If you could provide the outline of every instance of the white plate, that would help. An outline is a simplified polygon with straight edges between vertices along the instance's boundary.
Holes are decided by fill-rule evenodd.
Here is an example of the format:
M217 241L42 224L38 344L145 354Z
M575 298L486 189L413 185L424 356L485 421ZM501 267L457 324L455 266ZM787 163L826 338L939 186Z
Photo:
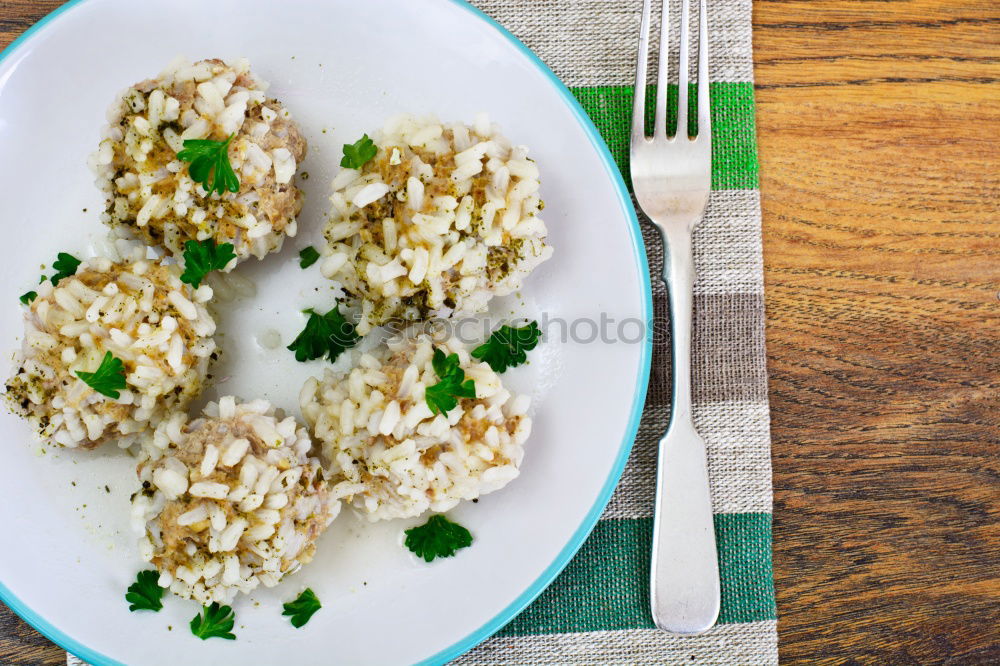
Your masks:
M102 231L97 219L103 201L85 164L116 91L156 73L178 53L194 58L246 56L296 118L309 142L307 204L299 220L302 233L279 254L240 270L258 282L259 297L220 317L231 377L218 389L251 398L261 396L295 412L298 387L321 363L296 364L290 352L262 350L254 337L273 325L287 342L302 325L301 308L328 305L314 290L317 272L298 269L296 251L317 240L341 145L377 128L393 112L408 111L470 121L476 111L487 110L514 142L528 144L539 166L554 257L529 278L522 297L501 305L535 318L650 320L649 278L639 230L625 187L602 140L571 95L530 51L476 10L460 1L242 0L77 0L39 24L4 53L0 68L0 201L1 344L13 350L23 330L17 302L59 250L87 255L89 240ZM400 545L402 530L417 520L368 525L345 512L321 539L316 560L277 588L236 600L238 641L198 640L187 629L197 605L171 597L160 613L129 613L123 592L141 567L127 526L128 498L133 489L131 461L111 446L94 453L40 449L25 425L8 413L1 414L0 598L34 626L75 654L95 664L223 663L270 664L443 662L470 648L500 628L544 589L578 549L597 520L623 469L643 403L649 366L650 342L561 341L557 325L526 366L510 374L512 387L535 397L535 424L520 477L505 489L452 512L475 536L475 545L431 566L417 561ZM280 614L280 606L308 584L324 604L305 629L294 630ZM574 332L586 340L592 325L582 322Z

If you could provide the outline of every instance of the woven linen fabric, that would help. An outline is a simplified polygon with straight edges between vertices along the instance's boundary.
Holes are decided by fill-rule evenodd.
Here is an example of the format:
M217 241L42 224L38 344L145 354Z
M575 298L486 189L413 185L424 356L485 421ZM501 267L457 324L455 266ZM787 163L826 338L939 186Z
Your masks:
M713 142L712 191L706 216L694 234L696 272L693 365L695 424L707 443L722 587L722 607L718 625L702 637L672 637L654 628L648 607L648 584L658 442L669 420L671 397L669 336L655 334L650 387L637 439L621 482L599 523L574 560L538 599L497 634L453 663L457 664L777 664L776 610L772 578L771 543L772 490L764 326L763 275L751 47L751 0L708 0L710 93ZM472 0L474 4L498 21L539 55L573 92L609 145L627 183L632 96L642 1L638 0ZM646 248L653 276L661 275L663 252L655 229L643 223ZM653 280L654 315L661 322L667 317L667 297L661 281ZM672 41L678 36L680 2L671 5ZM677 52L674 48L670 71L676 72ZM676 100L676 86L671 86L667 99ZM654 100L655 86L648 87L647 100Z
M706 215L694 234L696 272L693 365L694 415L697 428L707 443L722 587L722 607L718 625L702 637L676 638L655 629L650 616L648 584L658 441L669 421L671 398L669 337L659 331L655 337L649 392L637 438L623 478L603 516L574 560L539 598L493 637L452 663L473 665L536 664L777 664L778 656L771 554L772 493L764 327L763 275L751 47L751 0L709 0L710 88L713 141L712 191ZM628 184L628 146L641 0L471 0L539 55L572 91L602 133ZM653 277L661 274L663 255L657 232L646 222L642 226ZM659 322L667 319L667 297L661 281L653 279L654 315ZM671 8L673 35L677 36L679 5ZM655 86L648 87L647 101L654 100ZM676 88L667 91L676 108ZM676 72L676 49L671 60L671 71ZM69 666L83 663L70 656Z

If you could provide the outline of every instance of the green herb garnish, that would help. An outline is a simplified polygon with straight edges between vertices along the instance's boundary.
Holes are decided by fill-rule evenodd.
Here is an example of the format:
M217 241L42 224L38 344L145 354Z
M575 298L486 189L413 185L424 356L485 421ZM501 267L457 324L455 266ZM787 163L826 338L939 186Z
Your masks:
M363 137L353 144L343 144L343 151L344 155L340 163L340 167L359 169L366 163L375 157L377 153L377 148L372 140L365 133Z
M303 311L310 316L304 329L287 348L295 353L296 360L300 362L326 357L332 362L344 351L353 346L359 338L353 325L346 320L339 312L339 305L335 307L323 316L310 309Z
M57 259L52 266L57 272L51 278L52 285L56 285L64 278L73 276L82 262L74 256L63 252L57 254Z
M138 572L136 582L129 586L125 598L130 603L129 610L133 612L139 610L150 610L156 612L162 609L162 597L164 589L158 585L159 573L153 569Z
M176 155L179 160L190 162L189 173L192 179L201 184L210 196L215 190L220 194L239 191L240 183L237 176L233 170L228 157L228 148L235 135L231 135L225 140L195 139L188 139L183 142L183 149Z
M538 327L537 321L533 321L525 326L517 328L505 325L501 327L491 335L487 342L474 349L471 355L475 358L487 362L495 372L500 373L511 367L515 367L526 362L527 358L526 352L536 348L542 334Z
M307 268L315 263L320 257L319 253L313 246L309 246L299 251L300 261L300 267L303 269Z
M296 628L300 628L308 622L314 613L321 609L321 604L313 591L307 587L294 601L283 604L283 611L282 615L291 617L291 624Z
M224 243L217 245L213 239L207 239L201 241L189 240L185 243L184 260L185 269L180 278L182 282L189 284L194 288L198 288L205 277L211 271L224 269L236 256L233 245L229 243Z
M429 563L437 557L451 557L459 550L472 544L473 538L469 530L439 514L433 516L423 525L406 530L404 544L412 552Z
M425 393L426 403L434 414L448 412L456 407L458 398L470 398L475 399L476 395L473 379L465 380L465 371L460 368L458 355L454 353L446 356L440 349L435 348L432 363L433 368L440 382L426 388Z
M217 637L229 640L235 640L235 635L231 632L235 622L235 616L231 607L227 605L220 605L214 601L210 606L203 607L202 612L191 619L190 628L192 633L203 640L213 637Z
M20 302L24 305L28 305L32 302L37 298L37 292L33 291L28 291L19 297Z
M103 358L101 364L95 372L76 371L77 376L95 391L113 399L119 399L119 390L126 388L125 372L123 362L108 351Z

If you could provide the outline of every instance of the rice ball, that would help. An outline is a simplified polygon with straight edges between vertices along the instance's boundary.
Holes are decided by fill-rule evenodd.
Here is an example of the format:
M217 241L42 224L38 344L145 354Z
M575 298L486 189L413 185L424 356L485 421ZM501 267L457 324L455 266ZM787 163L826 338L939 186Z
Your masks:
M502 488L519 474L524 444L531 431L528 396L514 396L488 364L473 360L464 345L455 338L436 343L426 332L415 336L399 337L371 353L355 354L356 366L343 374L327 369L323 379L309 378L300 393L300 408L322 447L335 497L344 498L370 520L415 517L429 510L443 513L461 502ZM427 388L440 382L431 363L436 348L446 355L457 354L460 367L475 386L475 398L460 398L452 410L434 415L424 396Z
M321 268L324 276L340 283L346 291L361 300L361 314L357 329L362 336L374 327L393 321L415 321L483 311L493 296L508 294L520 288L525 277L552 254L545 224L538 215L544 205L539 197L539 170L524 146L513 146L482 113L471 126L405 115L390 119L374 138L377 154L359 169L343 169L333 180L332 206L325 232L327 243Z
M294 180L296 169L306 155L306 143L288 112L276 99L266 97L267 83L252 73L247 60L203 60L193 64L178 58L157 77L143 81L123 91L108 111L109 126L104 130L98 150L91 156L90 165L97 175L97 184L109 197L104 222L151 245L161 246L178 258L183 255L185 241L213 239L217 244L232 243L239 260L280 250L285 236L295 236L303 197ZM191 163L177 159L187 139L225 140L232 135L227 158L240 183L238 192L210 193L188 173Z
M124 448L137 441L141 432L156 425L172 411L183 409L202 391L211 359L217 356L214 334L216 325L204 304L213 294L207 285L195 290L179 280L179 268L144 258L143 250L117 263L103 257L82 262L73 276L63 278L54 286L49 280L37 286L37 296L25 313L25 335L14 375L6 382L6 396L15 411L32 422L40 438L65 447L91 449L112 438ZM103 384L114 387L118 397L100 393L77 373L94 373L121 363L119 370L105 377Z
M227 603L239 592L247 593L262 584L269 588L313 558L316 539L338 514L341 506L330 494L308 434L292 417L280 417L265 399L239 403L231 396L208 405L203 417L161 428L161 434L170 440L162 456L142 462L137 472L143 488L133 496L132 511L133 528L140 534L140 555L161 573L159 583L180 596L204 603L214 602Z

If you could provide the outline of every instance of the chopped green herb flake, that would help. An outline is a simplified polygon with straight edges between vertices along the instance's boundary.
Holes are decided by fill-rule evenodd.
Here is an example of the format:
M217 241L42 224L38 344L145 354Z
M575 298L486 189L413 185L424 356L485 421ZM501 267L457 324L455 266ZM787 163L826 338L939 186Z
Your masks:
M138 572L135 582L128 587L125 599L130 603L129 610L133 612L139 610L148 610L156 612L162 609L162 597L164 590L158 585L159 573L153 569Z
M240 183L237 176L233 170L228 157L228 147L234 136L230 135L226 140L195 139L188 139L183 142L183 149L177 153L177 158L183 161L190 162L189 173L192 179L201 184L210 196L215 190L220 194L239 191Z
M404 544L412 552L429 563L438 557L451 557L459 550L472 544L473 538L469 530L460 525L449 520L444 515L434 515L423 525L406 530Z
M283 604L283 616L290 616L291 623L294 627L299 628L303 626L309 621L313 614L321 608L321 604L313 591L307 587L294 601Z
M372 140L364 133L363 137L353 144L343 144L343 151L344 155L340 163L341 167L359 169L366 163L375 157L377 153L377 148Z
M28 305L34 301L37 297L37 292L33 291L28 291L20 296L19 301L24 305Z
M57 272L51 278L52 285L56 285L64 278L73 276L82 262L74 256L60 251L57 256L57 260L53 263L53 267Z
M229 243L224 243L217 245L213 239L207 239L201 241L189 240L185 243L184 260L184 271L180 277L181 281L198 288L208 273L214 270L223 270L236 256L233 245Z
M122 361L114 356L109 350L103 358L101 363L97 370L93 372L76 371L77 376L95 391L113 399L118 399L120 395L119 391L126 387L125 372Z
M296 360L300 362L326 357L332 362L344 351L353 346L359 338L353 325L346 320L339 312L339 305L324 315L319 314L310 309L304 312L310 316L304 329L287 348L295 353Z
M476 398L474 382L470 379L466 380L464 370L460 368L458 355L454 353L446 356L440 349L435 348L432 360L432 366L440 382L426 388L425 393L426 403L434 414L449 412L457 406L459 398Z
M320 257L319 252L314 247L310 246L303 249L299 252L300 260L300 267L304 269L314 264Z
M231 632L235 623L235 615L231 607L214 602L209 606L203 607L202 612L191 619L190 628L192 633L203 640L214 637L218 637L228 640L235 640L236 636Z
M501 373L509 368L518 366L526 362L527 356L526 352L532 350L537 346L542 334L538 327L537 321L533 321L525 326L517 328L505 325L501 327L491 335L487 342L474 349L471 353L473 357L488 363L495 372Z

